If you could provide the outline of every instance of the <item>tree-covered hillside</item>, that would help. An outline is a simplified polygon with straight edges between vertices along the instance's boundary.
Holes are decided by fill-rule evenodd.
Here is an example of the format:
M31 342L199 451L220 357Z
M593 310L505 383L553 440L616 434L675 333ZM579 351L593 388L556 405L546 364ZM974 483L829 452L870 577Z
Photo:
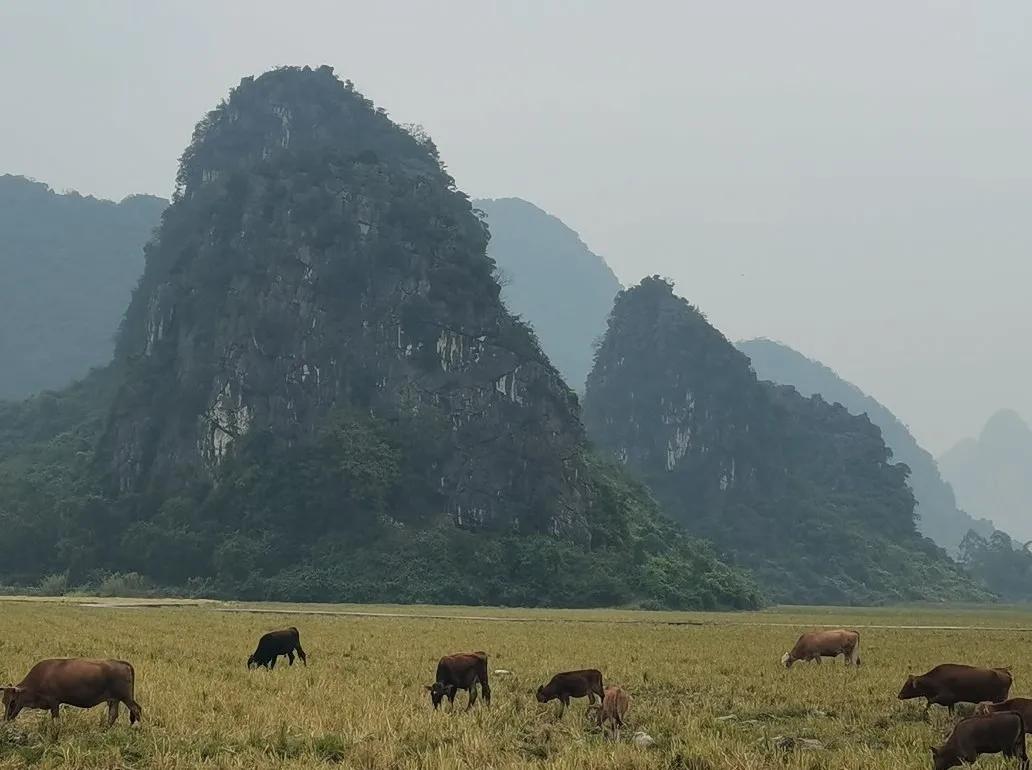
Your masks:
M591 367L594 345L605 329L605 322L620 284L603 258L593 253L573 230L556 217L519 198L475 200L473 206L483 212L491 235L487 253L495 260L502 278L503 298L509 309L530 323L540 339L543 350L571 386L580 392Z
M844 380L828 367L803 355L787 346L767 339L756 339L737 343L737 347L748 356L758 378L793 387L805 396L819 395L829 403L840 403L855 415L865 414L879 429L896 462L902 462L910 469L909 482L916 500L917 526L922 533L952 553L958 554L961 543L971 529L983 537L989 537L994 530L993 522L983 519L977 519L958 508L953 489L943 480L933 456L922 448L904 424L887 408L854 385Z
M0 176L0 320L0 399L20 398L44 389L61 387L86 374L91 367L106 364L111 358L117 325L144 266L143 249L168 201L147 195L130 196L119 203L82 196L76 193L58 194L44 184L16 176Z
M1032 429L1014 410L1001 410L989 418L978 439L965 439L938 459L944 475L951 483L962 506L977 514L991 517L998 525L1022 540L1032 540Z
M893 464L879 430L866 418L817 397L805 398L792 388L758 381L745 355L736 349L665 281L655 277L619 294L588 382L584 420L593 439L651 488L667 512L693 533L713 541L730 562L750 569L777 600L812 603L861 603L919 599L970 599L984 596L946 555L914 530L914 497L906 483L907 467Z
M487 249L488 232L445 170L431 141L403 130L329 68L286 68L245 80L199 123L182 159L175 196L146 252L146 267L121 326L113 364L78 386L0 412L0 518L13 529L0 554L1 576L23 582L66 570L74 583L105 572L135 572L162 586L204 586L224 595L323 600L589 605L634 603L670 607L747 607L759 601L754 584L661 517L649 495L614 466L593 456L585 438L577 399L542 352L532 331L504 308Z

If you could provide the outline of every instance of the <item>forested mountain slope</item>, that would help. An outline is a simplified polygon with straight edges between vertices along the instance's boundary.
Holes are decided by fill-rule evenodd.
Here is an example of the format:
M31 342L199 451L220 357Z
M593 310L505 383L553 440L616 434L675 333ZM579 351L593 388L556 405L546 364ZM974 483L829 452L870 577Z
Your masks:
M754 585L661 517L649 496L618 469L594 456L586 443L577 399L541 351L531 330L504 308L487 249L488 232L443 166L431 141L403 130L329 68L285 68L245 80L199 123L182 159L175 196L146 252L146 268L122 324L112 366L94 375L112 380L87 390L108 401L103 420L67 392L66 424L36 430L31 401L6 416L0 435L22 432L27 440L0 461L0 499L9 501L0 523L17 523L18 538L4 540L0 569L21 581L64 568L80 579L95 570L132 570L161 585L207 584L227 595L313 599L576 605L637 603L674 607L751 607L759 600Z
M737 347L750 358L754 370L760 379L794 387L804 396L819 394L828 403L840 403L855 415L865 414L881 431L883 439L892 452L893 461L905 463L910 469L909 483L916 499L917 526L921 532L955 555L970 529L983 537L989 537L994 529L993 523L985 519L976 519L958 507L952 488L943 479L933 456L921 447L905 425L887 408L856 386L842 379L833 370L785 345L766 339L755 339L737 343Z
M651 488L668 513L693 533L713 541L731 562L750 569L778 601L813 603L861 603L917 599L960 599L984 596L940 549L917 533L914 523L914 501L903 466L893 464L878 429L868 421L818 397L805 398L792 388L759 381L744 354L737 350L665 281L655 277L619 294L588 382L584 418L591 437Z

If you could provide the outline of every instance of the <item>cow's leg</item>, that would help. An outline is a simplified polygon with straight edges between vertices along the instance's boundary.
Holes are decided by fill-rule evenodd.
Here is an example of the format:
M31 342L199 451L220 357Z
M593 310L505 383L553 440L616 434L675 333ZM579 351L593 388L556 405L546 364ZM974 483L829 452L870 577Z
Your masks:
M468 698L467 711L471 709L475 703L478 695L476 683L472 683L467 690L468 694Z
M57 720L59 717L59 703L50 703L49 708L52 720Z
M491 690L486 679L480 681L481 693L486 705L490 706L491 698Z
M129 711L129 715L130 725L134 725L140 721L142 714L142 709L138 703L131 697L123 700Z
M270 671L274 669L278 655L273 655L268 662L267 666Z
M291 667L294 663L295 658L293 650L291 650L287 652L288 662L289 660L289 664Z
M560 712L559 716L561 719L564 715L566 708L569 704L569 696L565 694L561 694L559 699L560 701Z
M119 708L119 701L116 699L107 700L108 710L108 727L112 726L117 720Z
M306 667L307 665L306 655L301 646L299 642L296 647L296 651L298 656L301 660Z

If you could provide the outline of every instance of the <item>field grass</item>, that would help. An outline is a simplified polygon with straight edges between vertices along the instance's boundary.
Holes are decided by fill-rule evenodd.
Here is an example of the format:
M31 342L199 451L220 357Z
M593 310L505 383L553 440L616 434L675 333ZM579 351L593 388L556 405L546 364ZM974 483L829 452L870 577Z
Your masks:
M1016 681L1013 694L1032 693L1032 612L1023 609L921 608L880 609L792 608L737 614L498 610L481 608L424 608L198 604L193 606L83 607L81 601L6 600L0 601L0 681L17 681L40 657L81 656L127 658L137 669L137 699L145 709L142 727L129 729L124 710L116 728L103 729L105 709L64 709L58 728L44 711L23 712L15 723L0 725L0 768L439 768L667 768L677 770L788 768L930 768L929 743L939 743L951 725L945 711L935 708L927 721L918 702L900 703L894 698L906 675L945 661L1012 666ZM633 694L628 726L620 743L608 740L585 717L585 701L576 701L560 721L556 704L538 705L532 692L555 671L585 667L601 668L608 683L621 684ZM466 713L433 712L422 686L432 680L436 661L444 653L481 649L490 653L490 669L509 669L513 676L492 676L493 703ZM863 666L858 672L836 664L798 665L788 672L777 662L801 630L823 625L855 626L861 630ZM247 672L244 664L262 631L296 624L311 665ZM786 747L777 737L818 739L823 748ZM636 729L652 735L656 745L642 750L628 740ZM993 768L1012 766L997 758L984 758L978 765ZM290 609L313 609L327 614L291 614Z

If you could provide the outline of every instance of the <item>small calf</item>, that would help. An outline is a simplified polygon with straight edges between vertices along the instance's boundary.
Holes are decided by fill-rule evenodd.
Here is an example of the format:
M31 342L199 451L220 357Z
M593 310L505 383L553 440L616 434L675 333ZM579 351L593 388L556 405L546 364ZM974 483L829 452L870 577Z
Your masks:
M588 697L589 705L595 703L596 697L600 703L604 698L604 691L601 671L594 669L587 669L560 673L553 676L549 682L537 689L536 696L538 702L543 703L556 699L560 700L561 705L559 717L562 717L571 697Z
M1020 697L1017 697L997 703L986 701L978 703L975 708L974 714L978 716L986 716L994 713L1009 712L1014 712L1020 714L1025 723L1026 727L1032 723L1032 699Z
M602 704L598 710L597 719L597 724L609 733L611 729L616 741L620 740L620 729L624 724L624 720L630 705L631 697L626 691L619 687L607 687L604 692Z
M1017 757L1019 770L1028 770L1029 766L1025 743L1025 724L1020 714L1012 712L1002 712L983 716L974 716L958 722L944 745L940 747L931 747L934 770L944 770L964 764L973 764L980 755L1000 753L1007 757Z
M247 669L264 666L270 670L274 668L277 658L282 655L287 656L290 666L294 664L294 651L306 666L307 664L306 655L300 644L298 628L294 627L265 633L260 639L255 651L247 660Z

